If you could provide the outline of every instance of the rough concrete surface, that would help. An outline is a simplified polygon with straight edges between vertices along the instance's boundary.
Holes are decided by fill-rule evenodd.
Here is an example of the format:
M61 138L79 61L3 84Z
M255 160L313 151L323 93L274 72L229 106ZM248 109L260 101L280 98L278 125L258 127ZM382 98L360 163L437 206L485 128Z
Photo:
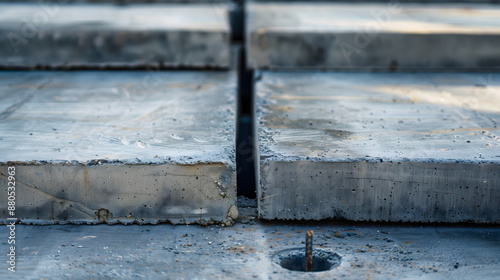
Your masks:
M497 47L500 43L500 9L499 5L477 4L412 4L390 1L386 3L327 3L323 2L265 3L248 3L247 8L247 45L249 66L253 68L266 69L297 68L324 68L402 70L434 68L459 69L500 68L500 53Z
M499 0L388 0L350 0L349 2L359 2L363 3L376 2L380 2L387 3L391 1L394 2L399 2L406 3L404 2L419 3L499 3ZM304 0L249 0L249 2L303 2L307 2ZM347 2L346 0L314 0L314 2ZM4 1L16 1L14 0L1 0ZM168 1L170 0L163 0Z
M16 218L25 223L155 223L165 221L176 223L193 223L230 222L237 214L234 209L236 190L235 144L236 76L234 72L163 72L159 71L105 72L0 72L0 147L0 182L6 186L9 166L15 166L16 194ZM0 192L0 207L7 210L7 192ZM3 223L10 216L4 211L1 218Z
M187 4L198 3L222 4L226 4L231 5L237 0L46 0L41 2L42 4L47 3L58 3L62 4L81 3L107 3L126 4L149 3L163 3L167 4L172 3L189 3ZM14 2L20 3L33 2L40 3L40 0L0 0L0 3L5 2L9 3ZM490 0L493 1L498 1L496 0ZM489 0L482 0L487 1Z
M229 6L209 4L175 5L132 5L118 6L110 5L20 4L0 4L0 67L32 67L40 65L54 67L64 66L73 67L100 67L105 66L110 67L153 65L172 67L205 67L228 68L230 52L230 30L228 14Z
M121 225L109 226L105 225L89 226L60 225L50 226L16 226L16 246L17 260L15 273L7 272L6 253L0 255L2 266L2 279L118 279L366 279L497 279L500 272L500 231L499 227L477 228L454 226L387 225L328 223L264 223L244 217L235 226L222 228L217 226L206 227L162 224L154 226ZM314 248L334 252L342 256L340 266L330 271L309 273L289 271L272 262L272 257L276 252L291 248L304 248L306 230L314 230ZM7 238L1 240L0 251L8 252ZM0 230L1 235L7 237L8 229L4 225Z
M267 219L315 219L342 218L359 221L455 222L500 223L500 75L483 74L422 74L328 73L308 72L282 73L264 72L258 74L256 86L256 121L259 133L260 184L258 190L260 217Z

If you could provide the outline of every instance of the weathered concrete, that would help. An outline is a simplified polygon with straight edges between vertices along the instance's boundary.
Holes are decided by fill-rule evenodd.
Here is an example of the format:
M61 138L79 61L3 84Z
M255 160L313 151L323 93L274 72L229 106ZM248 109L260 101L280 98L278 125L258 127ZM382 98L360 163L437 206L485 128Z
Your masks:
M149 3L163 3L167 4L174 3L205 3L220 5L218 4L223 4L232 5L237 0L44 0L40 3L58 3L62 4L83 3L107 3L126 4ZM41 2L38 0L0 0L0 3L5 2L9 3L13 2L22 3L28 3L32 2L39 3ZM482 1L488 1L486 0L479 0ZM490 0L495 1L497 0Z
M386 225L331 223L304 223L298 224L262 223L253 219L250 224L239 223L229 228L173 225L87 226L62 225L50 226L16 226L16 252L18 256L15 274L7 271L7 255L9 251L7 243L8 227L0 226L0 234L6 238L0 243L2 270L2 279L96 279L263 279L490 279L497 279L500 272L500 228L476 228L452 226ZM308 229L314 231L315 247L342 255L340 266L330 271L309 273L289 271L272 262L273 255L280 250L304 247L305 233Z
M248 3L247 8L247 45L249 66L253 68L330 68L403 71L442 68L450 70L500 68L500 52L497 47L500 43L500 9L499 5L477 4L405 4L393 1L386 3L312 3Z
M391 1L404 3L408 2L413 3L499 3L499 0L389 0ZM348 1L344 0L314 0L314 2L358 2L362 3L377 2L381 2L385 3L390 2L387 0L352 0ZM247 2L301 2L305 2L305 0L250 0ZM1 0L4 1L16 1L14 0ZM175 0L162 0L165 1L177 1ZM90 0L80 0L83 1L92 1ZM25 1L32 1L30 0L22 0ZM97 1L99 0L94 0Z
M16 170L16 218L26 223L98 223L154 223L165 221L180 223L230 222L235 213L231 207L235 204L236 188L235 143L236 77L235 72L173 72L136 71L128 72L0 72L0 97L3 101L0 110L0 183L7 185L7 167L14 166ZM0 192L0 207L7 210L7 192ZM9 217L6 211L2 213L1 222Z
M103 5L75 5L53 4L49 5L27 4L0 4L0 67L33 67L39 65L53 67L113 67L155 65L166 67L205 67L228 68L230 61L230 28L228 14L229 7L224 5L204 4L180 5L129 5L123 6Z
M256 84L256 101L260 159L259 216L266 219L316 219L339 218L360 221L450 222L500 223L500 75L448 74L414 74L280 73L264 72Z

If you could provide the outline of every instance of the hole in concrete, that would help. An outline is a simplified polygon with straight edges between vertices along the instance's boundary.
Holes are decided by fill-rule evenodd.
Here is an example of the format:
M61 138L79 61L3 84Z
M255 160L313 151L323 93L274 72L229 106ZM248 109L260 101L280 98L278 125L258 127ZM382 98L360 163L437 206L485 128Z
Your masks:
M274 255L272 259L274 263L286 269L294 271L306 271L306 267L305 248L295 248L293 249L288 249L279 251ZM337 254L323 249L314 249L312 256L312 261L311 272L316 272L327 271L335 268L339 266L341 261L341 257Z

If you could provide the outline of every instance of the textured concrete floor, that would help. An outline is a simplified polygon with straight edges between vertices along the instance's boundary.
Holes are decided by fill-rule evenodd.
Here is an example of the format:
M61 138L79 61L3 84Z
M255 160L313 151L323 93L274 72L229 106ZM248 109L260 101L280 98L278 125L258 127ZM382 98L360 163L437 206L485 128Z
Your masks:
M154 223L167 220L174 223L209 222L227 222L231 215L226 216L236 198L235 136L236 110L236 77L234 72L166 72L146 71L124 72L4 72L0 73L0 97L4 101L0 106L0 182L7 184L9 166L15 167L17 218L34 223L68 222L81 223ZM7 192L0 192L0 207L7 208ZM2 213L2 223L7 217L7 212Z
M500 272L500 227L474 228L463 226L356 224L328 222L316 223L265 223L244 215L234 227L170 225L142 226L103 225L91 226L58 225L54 226L16 226L17 272L2 272L2 279L117 279L336 279L497 279ZM271 257L278 251L289 248L304 248L305 233L308 229L315 232L315 247L338 253L342 257L340 266L331 271L310 273L287 271L271 261ZM7 252L7 229L4 225L0 230L1 239L0 252ZM1 268L6 270L6 254L2 253L0 257Z
M130 5L122 6L106 5L10 4L0 4L0 66L5 67L63 66L92 67L110 66L115 67L153 65L172 67L209 67L228 68L230 63L230 29L227 5L204 4L182 5Z
M371 221L456 222L500 223L500 91L498 75L452 74L358 74L300 72L288 73L263 72L259 74L256 86L256 120L259 136L260 185L258 190L260 217L268 219L310 219L345 218L350 220Z
M185 4L200 3L222 5L230 5L235 2L232 0L70 0L48 0L43 3L49 3L52 1L56 1L60 3L68 4L73 3L90 3L94 4L99 3L110 3L123 4L152 3L157 3L168 4L172 3L176 4L181 3ZM0 0L0 4L2 2L10 3L11 2L34 2L39 3L39 0L21 0L23 1L15 0ZM491 1L489 0L480 0L483 1ZM498 1L496 0L490 0L493 1ZM446 1L450 0L443 0Z
M324 2L276 3L248 3L247 8L247 46L249 66L260 69L314 68L377 69L382 70L439 69L447 70L500 68L500 53L496 46L500 44L500 7L496 5L476 4L407 4L396 1L386 1L386 3L328 3Z

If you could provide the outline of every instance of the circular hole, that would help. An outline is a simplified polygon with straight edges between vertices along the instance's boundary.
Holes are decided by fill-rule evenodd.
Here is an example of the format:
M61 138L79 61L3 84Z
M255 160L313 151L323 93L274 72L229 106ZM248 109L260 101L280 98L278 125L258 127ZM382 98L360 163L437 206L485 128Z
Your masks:
M305 271L306 265L305 252L305 248L296 248L292 249L288 249L279 251L274 255L272 259L274 263L286 269L294 271ZM337 254L323 249L314 249L313 253L312 260L311 272L315 272L326 271L330 270L339 266L341 261L341 257Z

